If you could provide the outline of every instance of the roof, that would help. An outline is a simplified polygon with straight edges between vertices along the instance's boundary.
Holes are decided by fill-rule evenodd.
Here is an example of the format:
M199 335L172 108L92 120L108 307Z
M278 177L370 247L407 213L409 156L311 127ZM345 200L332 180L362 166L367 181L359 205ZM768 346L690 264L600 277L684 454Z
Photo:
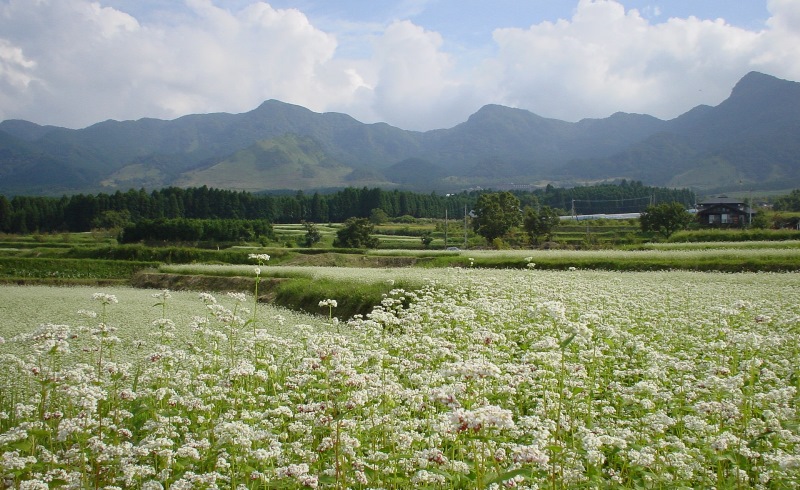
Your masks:
M725 196L721 196L719 197L714 197L710 198L705 201L698 203L698 206L709 206L719 204L732 204L741 205L745 204L743 200L732 198Z

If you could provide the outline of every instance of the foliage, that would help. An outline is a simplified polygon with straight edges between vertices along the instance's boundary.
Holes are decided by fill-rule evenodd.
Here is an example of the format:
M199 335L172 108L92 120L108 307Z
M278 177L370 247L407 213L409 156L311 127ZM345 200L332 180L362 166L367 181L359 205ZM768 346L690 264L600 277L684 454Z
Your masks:
M0 279L34 279L55 282L73 280L89 280L113 279L128 280L136 272L144 269L157 267L158 262L104 260L96 259L46 258L12 258L0 257Z
M384 224L389 218L388 214L383 209L379 208L375 208L370 211L369 221L376 225Z
M792 229L765 229L751 228L749 229L709 229L687 230L676 232L669 237L669 242L734 242L765 241L800 240L800 230Z
M758 229L766 229L770 227L770 220L766 212L760 211L752 215L751 218L750 227Z
M474 210L477 200L484 191L463 192L447 196L434 193L426 194L398 190L386 191L379 188L346 188L330 194L296 192L291 194L256 194L203 187L190 188L171 187L147 192L143 189L107 194L86 195L78 194L59 198L15 196L10 200L0 195L0 232L15 233L70 231L77 232L88 231L102 221L104 213L129 213L130 221L185 218L199 219L265 220L275 223L299 223L304 220L319 223L341 222L351 217L370 217L373 210L378 209L401 222L413 223L416 218L440 218L446 208L451 216L459 216L465 208ZM694 194L687 190L650 187L637 182L622 181L619 185L606 184L571 188L557 188L550 185L542 189L512 192L524 206L546 205L566 213L577 200L580 213L610 213L641 210L640 203L654 195L659 201L678 201L686 204L694 202Z
M109 210L102 212L99 216L92 220L92 224L94 228L119 230L132 224L131 212L126 209L121 211Z
M454 255L442 255L421 260L417 263L420 267L436 268L461 267L508 269L525 269L531 261L536 264L535 269L552 270L587 269L622 271L663 271L674 270L740 272L744 271L763 272L800 271L800 248L767 245L751 248L739 247L661 250L552 250L484 251L474 250Z
M334 247L351 248L377 248L379 244L379 240L371 235L374 231L374 226L367 218L350 218L343 223L342 229L338 230L334 242Z
M142 241L185 242L207 241L212 242L233 242L250 241L263 237L274 237L273 230L271 224L264 220L202 220L178 218L174 219L142 220L123 229L120 236L120 243L134 243Z
M692 217L681 203L674 202L648 206L644 213L640 217L640 221L641 227L644 232L653 232L667 238L675 232L685 228L692 222Z
M557 212L548 206L543 206L537 211L530 207L526 208L523 223L523 228L528 235L531 243L535 245L539 243L541 238L545 240L550 240L553 232L562 222Z
M497 238L501 238L508 233L511 229L519 224L521 220L520 200L508 191L496 193L486 193L479 196L476 206L477 217L472 220L475 232L485 238L487 243L491 243Z
M430 232L426 232L421 238L422 243L425 248L429 248L433 240L433 237L432 237Z
M771 219L772 223L772 228L777 229L789 229L800 230L800 212L778 212L773 215Z
M794 189L788 195L782 196L776 199L773 204L773 209L777 211L789 211L800 212L800 189Z
M322 236L318 228L314 223L303 221L302 223L306 231L304 237L304 243L306 247L311 247L315 244L321 241Z
M398 223L402 223L411 224L416 222L416 218L412 216L406 214L398 217L393 220L394 221Z

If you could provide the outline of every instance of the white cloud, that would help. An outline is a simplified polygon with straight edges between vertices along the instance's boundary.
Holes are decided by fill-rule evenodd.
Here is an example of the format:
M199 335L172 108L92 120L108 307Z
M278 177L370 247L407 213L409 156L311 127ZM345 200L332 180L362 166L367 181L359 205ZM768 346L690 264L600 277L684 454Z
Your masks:
M770 28L761 37L757 52L753 60L753 65L758 69L777 76L781 76L795 80L800 80L800 3L794 0L769 0L768 6L771 16L767 23Z
M177 23L173 18L169 25L142 25L125 13L84 0L10 0L0 11L0 31L9 35L2 47L13 47L27 59L27 78L43 80L41 85L29 84L25 96L28 107L0 108L0 119L23 116L36 122L59 124L74 127L86 125L108 118L175 117L194 112L224 111L233 112L250 110L266 99L273 98L313 107L323 107L326 101L326 81L319 78L320 68L332 58L336 48L336 39L314 28L303 14L295 10L277 10L264 3L255 3L235 13L214 6L209 0L188 0L190 16ZM6 55L1 55L5 74L8 63Z
M527 29L497 29L494 37L500 49L499 56L484 68L495 73L494 82L501 91L501 102L530 109L548 116L571 120L587 117L604 117L616 111L648 113L666 118L674 117L700 103L717 103L726 97L734 83L749 70L748 66L759 34L734 27L721 20L711 21L694 18L682 19L673 18L658 24L651 24L635 10L626 11L617 2L601 0L581 0L571 20L537 24Z
M0 79L3 83L16 88L24 88L28 86L34 78L30 72L35 68L36 63L26 58L21 48L15 46L6 40L0 38Z
M464 91L462 82L456 79L453 74L454 60L441 50L443 40L439 34L426 31L408 21L399 21L391 24L380 38L375 41L373 54L369 67L372 91L369 95L371 101L372 119L389 120L401 127L412 129L441 127L452 123L454 114L463 104ZM467 109L461 116L465 117L471 112Z
M761 31L746 30L719 20L702 20L695 17L662 19L657 10L627 10L614 0L579 0L570 19L537 23L527 28L496 28L493 45L449 53L442 35L400 18L382 25L372 18L369 24L339 22L335 36L314 25L297 9L277 9L264 2L236 1L240 8L218 0L186 0L185 8L139 18L91 0L3 0L0 4L0 119L23 118L40 123L79 127L109 118L176 117L189 113L246 111L271 98L302 105L315 111L344 111L365 122L384 121L410 130L454 126L487 102L524 108L544 116L572 120L588 117L605 117L616 111L648 113L664 118L675 117L696 105L722 102L738 79L752 69L794 80L800 79L800 3L795 0L769 0L770 19ZM412 13L424 9L424 0L412 0L399 6ZM337 38L349 41L346 49L340 49Z

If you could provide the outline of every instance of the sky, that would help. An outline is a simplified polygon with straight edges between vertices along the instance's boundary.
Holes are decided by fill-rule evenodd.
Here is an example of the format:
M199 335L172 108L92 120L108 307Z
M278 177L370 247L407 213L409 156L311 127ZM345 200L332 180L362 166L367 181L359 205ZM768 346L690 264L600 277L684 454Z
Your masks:
M700 104L717 105L729 96L734 84L751 70L800 82L800 0L396 0L0 0L0 120L21 119L78 129L107 119L128 120L149 117L169 120L188 114L217 112L246 113L270 98L299 105L317 112L344 112L365 123L385 122L404 129L419 131L456 126L485 104L499 104L566 121L607 117L616 112L649 114L666 120L674 118Z

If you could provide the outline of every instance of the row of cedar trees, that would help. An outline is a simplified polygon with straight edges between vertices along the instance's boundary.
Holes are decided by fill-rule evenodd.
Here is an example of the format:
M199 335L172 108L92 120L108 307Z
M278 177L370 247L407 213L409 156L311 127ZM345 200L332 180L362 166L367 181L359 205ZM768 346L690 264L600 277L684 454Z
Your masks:
M446 208L450 217L463 216L464 209L473 210L481 191L462 192L457 194L427 194L396 190L388 191L377 188L348 188L328 194L316 192L311 195L300 192L280 195L261 194L215 189L204 186L197 188L166 188L149 192L144 189L93 195L80 194L60 197L36 197L16 196L10 199L0 194L0 233L19 233L79 232L106 227L106 218L123 216L128 223L164 218L262 220L274 223L299 223L303 221L321 223L340 222L352 217L368 217L376 209L382 209L390 218L408 215L417 218L444 218ZM597 209L592 212L617 212L616 200L654 196L657 202L680 202L689 206L695 201L692 191L644 186L639 182L623 182L617 185L610 184L564 189L551 186L533 191L513 191L523 207L545 205L568 213L573 199L608 201L610 210Z

